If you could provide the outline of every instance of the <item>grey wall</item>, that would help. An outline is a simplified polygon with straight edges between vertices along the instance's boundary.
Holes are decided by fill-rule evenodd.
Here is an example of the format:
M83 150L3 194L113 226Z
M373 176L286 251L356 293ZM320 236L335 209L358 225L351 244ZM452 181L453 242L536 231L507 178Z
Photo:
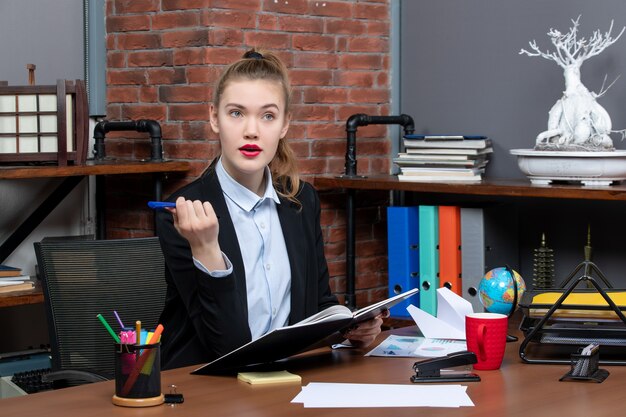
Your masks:
M8 81L10 85L26 85L28 81L27 63L36 64L36 84L42 85L55 84L57 79L84 79L83 0L0 0L0 80ZM33 243L47 236L86 234L84 219L89 219L89 207L87 201L90 191L84 180L7 259L4 263L21 267L26 274L35 275L35 259ZM41 200L59 184L60 179L35 179L31 180L0 180L0 242L4 241L14 230L16 226L40 204ZM48 343L45 312L41 303L0 309L0 331L10 337L0 337L0 353L39 347Z
M546 129L549 109L561 97L564 86L562 70L554 61L518 54L521 48L528 49L528 42L535 39L542 50L554 50L546 34L551 27L566 33L571 26L571 20L581 14L579 35L588 38L595 29L607 30L613 18L615 35L626 25L626 2L622 0L471 0L440 0L400 1L401 21L400 109L414 118L417 133L458 133L487 135L494 140L494 154L486 172L486 178L524 178L509 150L515 148L533 148L537 134ZM582 259L587 236L587 226L591 225L595 260L600 268L616 286L625 287L626 253L624 203L565 200L530 199L526 201L507 200L519 206L520 217L518 221L520 232L520 262L508 259L501 261L516 265L527 281L532 281L532 263L533 249L539 246L541 233L546 232L549 246L556 252L557 283L567 276ZM610 83L618 76L622 76L599 101L611 116L614 130L626 127L626 33L614 45L584 63L581 69L583 82L590 90L599 92L605 75ZM626 142L621 141L619 135L612 135L617 149L626 149Z
M521 48L528 48L528 42L535 39L543 51L552 47L546 34L551 26L565 33L575 18L582 14L579 34L587 38L596 29L608 30L611 19L615 20L615 35L626 23L626 3L622 0L472 0L433 0L401 1L401 112L411 115L415 120L417 133L449 133L486 134L494 140L494 154L486 172L487 177L523 178L509 150L515 148L532 148L537 134L546 129L548 113L551 107L562 95L564 81L561 68L553 61L518 54ZM588 60L582 66L582 82L592 91L599 91L606 73L609 82L623 75L598 102L610 113L614 129L626 129L626 112L622 111L626 102L626 35L599 55ZM626 144L616 134L612 137L617 148L626 148Z
M36 84L55 84L57 79L84 79L84 71L83 0L0 0L0 7L0 76L0 80L8 81L10 85L27 85L28 79L26 64L36 64Z

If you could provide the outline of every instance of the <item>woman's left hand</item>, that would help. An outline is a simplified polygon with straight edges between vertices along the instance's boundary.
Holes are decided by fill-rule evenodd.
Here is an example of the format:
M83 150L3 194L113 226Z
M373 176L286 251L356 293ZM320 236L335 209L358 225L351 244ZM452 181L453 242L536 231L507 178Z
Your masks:
M361 348L369 346L381 332L381 326L383 323L383 319L389 316L388 310L369 320L358 324L356 328L351 329L344 333L344 335L351 343L353 345Z

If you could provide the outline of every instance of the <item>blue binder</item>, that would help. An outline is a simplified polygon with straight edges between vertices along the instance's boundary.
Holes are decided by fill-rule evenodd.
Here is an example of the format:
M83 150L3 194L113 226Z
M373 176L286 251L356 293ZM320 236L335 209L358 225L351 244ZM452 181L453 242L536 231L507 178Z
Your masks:
M420 248L419 253L420 277L420 309L434 316L437 314L437 288L439 288L439 276L438 278L439 262L438 245L439 241L438 222L438 206L419 206L419 244Z
M419 234L418 207L387 207L388 242L388 285L390 297L404 292L419 286ZM389 309L392 317L411 317L406 309L410 303L419 307L419 293Z

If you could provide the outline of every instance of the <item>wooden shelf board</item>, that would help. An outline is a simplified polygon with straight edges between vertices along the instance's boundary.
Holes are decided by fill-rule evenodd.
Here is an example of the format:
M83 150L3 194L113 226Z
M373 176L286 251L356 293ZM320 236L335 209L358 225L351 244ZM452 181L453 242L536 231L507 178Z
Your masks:
M529 180L519 179L490 179L475 183L453 183L413 182L399 181L395 175L373 175L366 177L316 176L313 180L314 186L319 190L341 188L359 190L392 190L431 193L509 197L531 197L569 199L603 200L614 201L626 201L626 186L622 185L602 186L589 187L585 186L568 184L550 185L532 185Z
M190 164L185 161L163 161L159 162L145 161L111 160L108 159L103 161L87 161L86 165L64 166L51 165L29 166L0 166L0 179L17 179L36 178L59 177L98 175L135 174L166 172L184 172L189 170Z

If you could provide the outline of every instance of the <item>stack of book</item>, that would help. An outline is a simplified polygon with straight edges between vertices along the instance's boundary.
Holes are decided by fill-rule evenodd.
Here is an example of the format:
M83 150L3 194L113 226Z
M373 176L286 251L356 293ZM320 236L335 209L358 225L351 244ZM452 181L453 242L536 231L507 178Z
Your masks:
M482 175L489 160L489 156L493 152L491 140L484 136L476 136L424 135L405 135L404 140L405 151L392 161L399 166L401 172L398 176L399 181L459 181L474 182L482 180Z
M34 284L30 277L22 274L22 269L0 264L0 294L9 292L29 290L33 288Z

